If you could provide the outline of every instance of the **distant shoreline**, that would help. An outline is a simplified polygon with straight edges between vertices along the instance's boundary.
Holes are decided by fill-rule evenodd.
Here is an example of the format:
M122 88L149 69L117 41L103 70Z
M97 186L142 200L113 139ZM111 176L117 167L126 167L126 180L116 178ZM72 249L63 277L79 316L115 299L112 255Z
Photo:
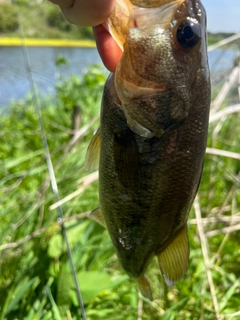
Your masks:
M2 37L4 38L0 38L0 47L3 46L20 46L24 45L29 46L41 46L52 47L80 47L91 48L95 48L96 46L95 42L92 40L83 40L63 39L45 39L25 38L24 39L18 38L14 38Z

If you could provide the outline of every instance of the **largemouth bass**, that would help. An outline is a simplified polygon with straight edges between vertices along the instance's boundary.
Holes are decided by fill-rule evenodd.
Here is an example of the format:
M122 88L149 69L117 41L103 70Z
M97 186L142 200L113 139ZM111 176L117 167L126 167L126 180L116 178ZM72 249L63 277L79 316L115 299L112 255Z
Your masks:
M152 299L150 284L144 274L151 259L156 255L162 275L167 285L172 285L184 275L188 266L189 252L187 218L201 179L207 136L210 99L210 81L206 47L206 15L204 7L199 0L119 0L113 13L108 22L109 29L124 52L115 73L110 75L105 86L102 103L100 127L89 146L86 157L86 167L90 170L96 169L99 161L99 189L100 207L91 213L91 218L96 220L107 228L118 256L121 265L130 277L135 279L142 294L147 298Z

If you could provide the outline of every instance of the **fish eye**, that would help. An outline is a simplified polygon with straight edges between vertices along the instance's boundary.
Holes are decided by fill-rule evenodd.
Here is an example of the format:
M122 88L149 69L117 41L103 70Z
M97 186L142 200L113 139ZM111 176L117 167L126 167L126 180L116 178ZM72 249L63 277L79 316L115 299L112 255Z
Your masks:
M177 39L180 45L185 48L191 48L193 47L200 41L201 37L201 28L199 24L194 22L195 21L187 20L180 24L177 30Z

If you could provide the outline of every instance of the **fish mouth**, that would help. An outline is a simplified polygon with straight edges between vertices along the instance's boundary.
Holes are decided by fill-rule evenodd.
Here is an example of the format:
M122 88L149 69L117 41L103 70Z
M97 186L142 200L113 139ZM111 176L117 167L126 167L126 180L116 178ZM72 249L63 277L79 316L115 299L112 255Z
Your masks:
M185 0L177 0L171 1L173 0L167 1L162 0L158 1L159 5L156 7L146 7L134 6L131 15L130 13L129 25L130 23L129 29L142 28L151 27L164 30L168 29L169 25L172 21L177 9Z
M132 4L139 7L150 8L158 7L163 5L168 4L171 2L181 3L186 0L130 0Z
M157 33L161 30L165 30L169 28L169 26L172 21L178 7L179 7L187 0L118 0L116 4L115 8L112 14L105 25L123 52L124 44L129 33L136 32L136 30L141 29L147 28L149 33L150 28L152 29L151 33Z

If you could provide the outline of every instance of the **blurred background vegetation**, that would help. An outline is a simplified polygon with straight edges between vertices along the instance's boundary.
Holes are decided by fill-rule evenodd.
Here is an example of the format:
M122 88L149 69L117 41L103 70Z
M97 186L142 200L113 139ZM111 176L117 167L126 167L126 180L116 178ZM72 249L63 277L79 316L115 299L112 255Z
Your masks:
M240 196L239 185L240 160L239 149L240 138L239 113L226 116L210 124L208 146L220 150L226 150L238 155L238 159L210 154L206 154L204 171L198 197L201 213L201 219L196 220L194 207L191 211L189 221L189 231L191 252L188 272L173 288L166 288L155 261L151 263L148 274L153 285L154 303L141 299L133 281L126 276L119 266L107 231L97 224L87 219L85 215L98 206L98 188L97 177L86 173L84 167L84 160L86 149L94 131L99 126L98 114L105 77L99 67L94 66L81 78L74 76L57 84L55 97L47 97L41 100L43 119L59 189L60 198L64 200L63 207L67 230L88 319L149 319L217 319L206 271L206 261L203 257L198 229L199 225L203 227L203 236L207 244L207 269L213 281L219 313L223 319L239 319L240 274L239 267L240 260L239 233L240 214L239 209ZM27 100L18 102L12 105L8 114L0 117L0 157L1 161L0 182L0 193L1 197L0 212L1 227L0 232L0 319L80 319L80 314L63 239L57 213L52 206L55 201L51 190L35 107L30 95ZM74 110L78 110L78 123L83 132L73 145L72 140L76 133L73 129L72 115ZM238 96L236 83L222 106L223 110Z
M82 293L87 319L120 320L158 320L184 320L231 319L236 320L240 318L240 231L240 152L240 115L236 108L230 110L229 106L237 106L239 102L238 82L234 81L220 100L219 95L227 83L233 69L240 65L237 58L228 74L213 76L213 111L211 115L208 140L208 146L202 180L197 199L190 213L189 222L190 257L189 268L183 279L170 288L165 286L155 260L152 261L148 271L148 276L153 286L154 302L149 302L140 296L134 282L121 270L107 231L97 224L89 220L86 215L98 206L98 185L96 173L88 174L84 168L84 159L87 147L95 131L99 125L99 113L102 92L106 77L102 69L94 64L81 78L76 75L64 80L59 80L56 86L56 95L39 98L46 133L63 208L65 224ZM7 114L2 114L0 118L0 262L0 320L30 320L37 319L46 320L81 319L81 314L71 273L67 254L61 231L61 222L54 207L55 199L51 189L36 108L31 92L26 99L12 103ZM78 28L65 23L60 16L58 8L52 5L45 7L33 2L27 5L25 1L18 1L20 13L26 37L71 38L85 38L92 37L90 28ZM0 4L0 31L2 35L15 36L17 27L11 5L7 4ZM27 21L30 15L36 18L34 26ZM8 14L11 19L1 27L1 22ZM41 25L38 18L42 14L47 24ZM227 34L220 34L217 40L224 38ZM216 35L211 39L211 43L216 41Z
M16 3L18 8L16 12L16 5L9 2L0 2L0 36L15 37L19 37L18 26L18 20L17 13L18 13L22 28L26 38L38 38L61 39L93 39L92 28L90 27L80 27L70 24L64 17L58 6L55 5L47 1L43 3L38 3L37 1L17 0Z
M18 12L22 27L26 38L38 38L61 39L93 39L92 27L81 27L73 25L67 22L59 8L48 1L15 0L15 2L18 6ZM0 36L14 37L19 36L18 29L18 22L16 8L11 2L0 2ZM231 36L234 33L214 33L208 32L208 44L211 45L221 40Z

